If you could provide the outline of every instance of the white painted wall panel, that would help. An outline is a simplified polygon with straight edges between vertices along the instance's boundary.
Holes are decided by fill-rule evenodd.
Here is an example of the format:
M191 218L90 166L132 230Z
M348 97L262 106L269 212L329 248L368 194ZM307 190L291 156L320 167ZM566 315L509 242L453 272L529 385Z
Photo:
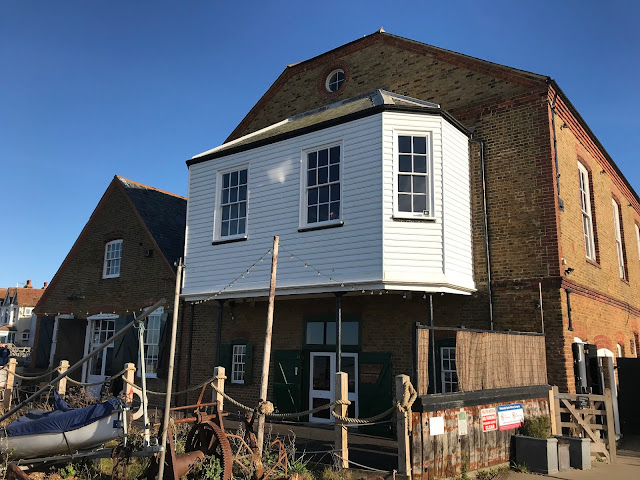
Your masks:
M380 195L381 171L381 115L376 115L281 142L194 165L190 167L189 233L186 243L187 252L184 291L185 295L208 294L226 288L226 292L240 291L262 293L268 289L271 258L265 253L271 248L273 235L279 235L281 245L277 279L278 289L302 286L325 285L339 286L343 282L372 282L381 280L382 234L381 221L382 199ZM299 233L301 154L302 150L341 140L343 146L342 197L342 227ZM217 171L248 164L249 178L247 241L213 245ZM231 286L226 287L248 268L251 272ZM253 265L265 254L264 261ZM296 256L292 260L289 251Z
M443 143L443 193L445 214L444 221L444 256L445 272L448 278L456 278L457 283L470 288L475 288L473 277L473 266L471 220L471 200L470 196L471 184L468 141L466 136L447 122L443 121L442 135Z
M410 113L386 112L383 117L383 135L384 139L383 154L383 240L383 268L386 281L421 281L427 284L442 282L469 291L474 289L472 263L468 145L467 137L439 116L419 115ZM396 200L394 189L394 143L397 133L431 134L431 158L433 197L433 220L410 221L394 218L394 204Z
M470 291L474 289L472 277L469 189L468 145L466 137L439 116L396 112L386 112L255 149L196 164L190 167L187 236L185 250L186 273L183 293L188 296L205 296L223 290L225 295L254 296L266 294L269 284L270 250L274 234L279 235L281 244L277 281L279 293L292 293L316 290L339 290L342 282L348 285L379 285L385 288L442 288L448 291ZM342 141L342 227L299 233L301 157L302 150ZM394 192L394 134L396 130L432 133L433 219L429 221L400 221L393 218ZM248 165L249 177L247 241L214 245L214 217L218 171Z

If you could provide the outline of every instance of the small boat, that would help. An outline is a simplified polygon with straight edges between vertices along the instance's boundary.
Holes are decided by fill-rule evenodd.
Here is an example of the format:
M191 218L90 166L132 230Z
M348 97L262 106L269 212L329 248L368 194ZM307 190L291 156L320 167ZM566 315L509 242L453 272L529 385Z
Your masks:
M71 409L56 391L54 394L54 411L33 410L9 424L0 434L0 452L16 459L27 459L65 454L72 454L78 451L94 448L124 434L123 417L124 402L116 398L84 408Z

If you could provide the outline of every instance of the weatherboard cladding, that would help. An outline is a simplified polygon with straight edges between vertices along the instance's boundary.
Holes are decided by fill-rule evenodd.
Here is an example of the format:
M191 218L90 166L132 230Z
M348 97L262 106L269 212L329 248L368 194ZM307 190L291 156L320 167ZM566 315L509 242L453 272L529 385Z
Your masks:
M452 208L446 239L451 275L445 269L443 251L442 128L447 123L441 116L391 112L384 112L281 141L190 165L189 233L186 248L187 270L183 292L186 296L207 295L227 287L224 296L263 295L268 284L269 262L254 263L270 248L274 234L279 235L281 244L309 264L331 277L333 282L286 253L281 254L278 266L278 287L281 292L298 288L339 289L342 282L359 284L389 282L397 284L432 284L458 287L463 291L473 291L469 195L469 168L466 136L451 126L444 130L448 144L457 144L447 155L452 174L446 181L451 188ZM400 127L418 132L433 132L435 173L436 220L428 222L400 222L393 220L393 128ZM335 144L342 144L342 227L300 232L301 156L305 150ZM247 167L249 179L247 241L215 245L215 211L218 172ZM227 288L242 272L251 267L251 273Z

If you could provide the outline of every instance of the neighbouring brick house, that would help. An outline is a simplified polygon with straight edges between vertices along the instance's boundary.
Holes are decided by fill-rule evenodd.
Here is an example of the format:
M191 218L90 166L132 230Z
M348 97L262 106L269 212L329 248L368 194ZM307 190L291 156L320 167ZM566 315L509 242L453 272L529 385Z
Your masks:
M35 306L43 294L47 286L46 281L42 289L34 289L30 279L27 281L24 287L10 287L6 289L0 289L0 344L13 344L17 346L29 346L32 339L32 314Z
M133 315L152 305L162 298L168 302L150 315L145 332L145 356L150 388L163 390L168 349L167 318L171 318L176 280L176 268L173 264L182 256L185 229L186 199L121 177L115 176L36 307L37 327L32 367L40 369L56 366L63 358L73 364L133 319ZM70 377L87 382L97 382L120 371L126 362L138 363L138 348L137 331L133 328L122 339L96 356Z
M180 386L193 385L211 376L216 362L228 367L230 394L248 403L257 401L265 329L271 242L275 234L281 238L274 325L270 396L281 410L304 409L333 398L332 373L336 368L334 331L339 292L344 323L342 368L350 374L354 408L360 416L378 412L390 398L392 374L414 373L413 324L427 323L433 303L433 324L541 332L540 295L543 301L549 383L574 391L572 344L577 341L595 343L603 354L637 356L640 318L640 199L564 93L551 78L485 61L385 33L381 30L308 60L288 66L222 145L188 160L190 175L184 287L186 334L182 337ZM437 370L432 391L451 389L454 348L445 338L437 346Z

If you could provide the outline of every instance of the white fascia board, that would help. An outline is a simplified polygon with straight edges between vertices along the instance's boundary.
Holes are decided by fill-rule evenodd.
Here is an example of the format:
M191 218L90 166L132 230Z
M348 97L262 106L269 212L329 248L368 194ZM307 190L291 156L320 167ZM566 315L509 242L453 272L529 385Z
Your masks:
M203 152L193 156L192 159L195 159L218 151L224 148L225 149L248 139L257 135L275 128L289 122L289 120L287 119L271 125L255 132L246 135L235 140L225 143L207 151Z
M377 291L382 290L416 292L437 293L447 293L463 295L469 295L477 290L473 288L468 288L446 283L433 283L429 284L417 283L361 282L355 283L334 284L299 287L279 287L276 291L276 296L294 296L341 292L356 292L361 294L362 290L369 291ZM260 289L247 289L231 291L226 291L214 297L212 292L181 293L181 298L187 301L197 301L218 299L251 298L267 297L270 291L264 287Z

